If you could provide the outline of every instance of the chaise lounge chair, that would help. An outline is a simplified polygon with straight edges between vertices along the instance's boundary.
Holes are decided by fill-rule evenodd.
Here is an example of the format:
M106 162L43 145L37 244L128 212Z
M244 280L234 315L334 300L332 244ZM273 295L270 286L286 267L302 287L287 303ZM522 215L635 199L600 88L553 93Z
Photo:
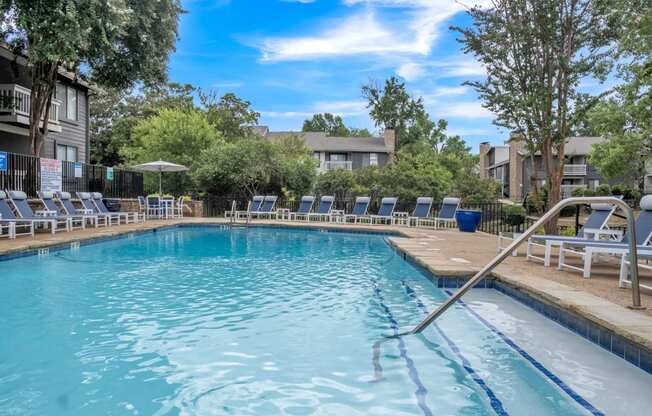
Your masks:
M101 193L97 192L93 192L91 195L93 201L99 213L106 214L117 214L120 218L124 218L125 224L143 222L145 221L145 216L137 212L126 212L128 211L115 212L109 211L103 201L103 197Z
M53 234L59 231L69 231L71 227L72 218L59 216L57 212L52 212L49 210L41 210L34 212L29 206L26 193L19 191L7 191L6 194L14 209L20 219L30 221L35 224L42 224L45 226L50 228L52 234Z
M55 192L37 191L37 194L41 202L47 211L53 215L57 216L61 218L65 218L69 219L70 223L70 230L79 229L85 229L86 222L86 218L81 215L71 215L66 212L63 216L61 213L61 211L55 200Z
M71 194L68 192L57 192L56 194L57 198L61 204L66 214L70 216L79 216L83 218L85 222L88 222L96 228L99 226L107 226L108 224L107 217L101 217L95 214L93 210L83 209L77 209L72 202Z
M320 200L320 204L317 212L311 213L308 214L308 220L327 221L332 221L332 209L334 204L335 198L334 196L322 196Z
M343 217L345 222L349 222L350 219L353 223L357 223L359 218L366 216L370 202L370 197L357 197L351 214L347 214Z
M629 250L628 238L626 234L621 241L599 241L591 240L562 242L559 252L559 263L558 267L560 270L564 268L583 272L583 277L590 278L593 258L594 254L607 254L621 256L628 254ZM635 222L636 244L638 249L643 251L650 250L649 242L652 235L652 195L647 195L641 199L640 203L641 211ZM580 256L583 260L583 266L580 267L566 263L566 258L569 254Z
M433 198L431 197L419 197L417 199L415 207L412 213L407 220L407 225L410 226L414 223L414 226L419 227L426 223L430 218L430 213L432 208Z
M250 217L255 216L258 218L272 218L272 215L276 215L274 210L276 202L278 198L277 196L269 195L265 196L260 207L258 211L252 211L249 213Z
M296 212L291 212L289 215L289 220L298 220L302 219L307 220L310 213L314 204L315 198L314 196L302 196L299 206Z
M430 219L424 219L420 222L424 224L429 222L432 223L435 228L439 228L442 223L446 223L456 225L456 213L459 207L460 203L460 198L447 197L443 199L443 200L437 216Z
M240 220L238 219L243 219L250 218L251 213L259 211L265 197L261 195L255 195L249 203L246 210L241 210L235 211L235 219ZM225 213L225 218L227 218L231 215L231 211L226 210Z
M393 224L393 215L395 207L397 202L397 198L393 197L385 197L381 199L381 204L377 214L373 215L369 215L358 217L358 223L365 222L371 224L381 223L386 224Z
M8 203L8 198L5 191L0 191L0 223L4 229L6 229L8 233L3 235L12 239L19 235L27 235L34 236L34 221L18 218ZM18 233L18 229L27 231Z
M593 204L591 207L592 210L583 227L578 233L576 237L570 237L555 235L538 235L531 237L528 241L526 258L529 260L535 260L542 261L545 267L549 267L551 255L554 247L560 247L563 242L584 241L591 239L598 240L605 235L619 241L622 237L622 231L618 230L609 230L607 226L609 219L616 209L616 205L602 204ZM544 258L540 257L533 254L533 247L544 248Z
M98 218L104 218L104 222L109 226L113 225L115 220L119 225L120 221L120 215L112 213L104 213L100 212L93 202L92 198L91 193L85 192L76 192L77 197L80 201L85 212L91 212L98 216Z

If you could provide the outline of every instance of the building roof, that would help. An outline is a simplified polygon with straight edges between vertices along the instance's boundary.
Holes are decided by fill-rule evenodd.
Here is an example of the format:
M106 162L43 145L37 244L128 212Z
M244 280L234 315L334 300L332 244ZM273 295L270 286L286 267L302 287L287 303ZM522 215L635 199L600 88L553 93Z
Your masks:
M564 148L564 152L566 156L588 155L591 150L593 145L606 141L603 137L579 136L574 137L569 137L566 142ZM529 153L525 149L519 152L519 153L523 155L527 155ZM541 153L538 151L537 155Z
M271 140L279 140L284 137L292 136L296 136L302 139L308 148L314 151L341 152L361 152L384 153L392 153L392 149L386 145L383 137L336 137L328 136L323 132L294 132L290 131L284 132L268 132L262 136Z

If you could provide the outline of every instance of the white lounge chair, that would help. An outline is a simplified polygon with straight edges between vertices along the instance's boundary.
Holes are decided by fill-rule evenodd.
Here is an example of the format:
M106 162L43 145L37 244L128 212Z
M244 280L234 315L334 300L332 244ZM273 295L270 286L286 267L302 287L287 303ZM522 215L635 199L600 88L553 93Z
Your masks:
M69 214L64 210L65 214L61 216L61 211L55 200L55 192L37 191L37 195L38 195L41 202L47 211L60 218L65 218L69 219L70 225L70 230L79 229L85 229L86 223L86 219L81 215L74 214L74 215Z
M380 223L387 224L391 224L393 221L393 215L395 207L397 202L397 198L393 197L385 197L381 199L381 204L377 214L371 215L362 216L357 219L360 224L364 222L372 224Z
M312 210L314 204L315 198L314 196L302 196L299 206L296 212L289 212L289 220L294 220L307 219Z
M455 225L457 223L456 218L456 213L459 207L460 203L460 198L447 197L443 199L443 200L440 208L436 217L421 220L422 225L428 224L432 224L433 228L439 228L442 223L447 223Z
M367 213L370 202L370 197L357 197L353 208L351 213L344 216L344 221L348 223L351 219L353 223L357 223L359 218L362 217L367 216Z
M591 274L591 269L594 255L599 254L605 254L619 256L626 255L629 251L629 245L626 233L621 241L596 241L594 240L562 242L560 248L558 269L565 268L582 272L584 278L589 278ZM652 235L652 195L647 195L641 199L640 205L641 211L635 222L636 242L637 248L644 250L650 250L649 242ZM566 263L566 257L569 255L575 255L583 258L583 266L581 267Z
M334 196L322 196L320 199L320 204L317 211L313 213L308 213L308 220L327 221L331 221L332 218L331 213L335 200Z
M432 208L433 198L431 197L419 197L417 199L415 207L413 211L410 215L407 220L407 225L411 227L413 223L417 227L427 224L430 217L430 213Z
M53 234L59 231L69 231L71 228L71 219L67 217L63 217L56 212L52 212L51 210L37 210L35 213L29 206L26 193L21 191L7 191L6 194L10 202L13 206L19 218L23 220L28 220L35 224L41 224L50 229L52 234Z
M538 235L531 237L528 241L526 259L531 260L543 261L545 267L549 267L552 253L554 247L560 247L563 242L584 241L589 239L598 240L603 236L607 236L615 240L620 240L622 237L622 231L608 229L608 222L611 216L616 209L616 205L604 204L593 204L591 207L592 210L583 227L578 233L576 237L571 237L555 235ZM544 258L533 254L533 249L536 247L544 249Z
M72 201L71 194L68 192L57 192L56 195L63 208L65 213L70 216L78 216L83 218L85 222L90 222L90 224L97 228L99 226L108 226L107 217L101 217L95 214L93 210L81 209L77 209L74 205Z
M258 211L252 211L248 213L250 217L256 216L258 218L272 218L272 216L276 214L274 210L276 202L278 197L273 195L265 196L260 207Z

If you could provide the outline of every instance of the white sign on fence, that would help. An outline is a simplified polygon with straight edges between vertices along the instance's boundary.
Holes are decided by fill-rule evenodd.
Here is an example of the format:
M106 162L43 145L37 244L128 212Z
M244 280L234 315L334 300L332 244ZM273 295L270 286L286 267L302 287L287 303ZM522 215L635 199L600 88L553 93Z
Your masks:
M74 177L77 178L82 178L82 164L80 163L75 163L74 166Z
M40 158L40 170L41 184L40 189L41 191L50 192L62 191L62 165L61 161L52 159Z

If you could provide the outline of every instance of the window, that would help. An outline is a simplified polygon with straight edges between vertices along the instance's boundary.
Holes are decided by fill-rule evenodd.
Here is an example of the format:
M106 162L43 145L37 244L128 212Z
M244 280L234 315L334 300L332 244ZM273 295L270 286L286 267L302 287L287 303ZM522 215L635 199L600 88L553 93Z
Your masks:
M313 157L318 160L320 160L320 152L313 152Z
M369 165L372 166L378 166L378 157L377 153L370 153L369 156Z
M77 162L78 158L78 148L74 146L65 145L57 144L56 149L56 158L57 160L73 162Z
M597 179L592 179L588 181L588 188L592 190L596 190L596 188L600 185L600 181Z
M66 118L70 120L78 120L78 109L77 94L77 90L71 87L66 87Z
M335 161L342 162L346 161L347 157L347 155L346 154L338 153L331 153L329 157L330 162L331 161Z

